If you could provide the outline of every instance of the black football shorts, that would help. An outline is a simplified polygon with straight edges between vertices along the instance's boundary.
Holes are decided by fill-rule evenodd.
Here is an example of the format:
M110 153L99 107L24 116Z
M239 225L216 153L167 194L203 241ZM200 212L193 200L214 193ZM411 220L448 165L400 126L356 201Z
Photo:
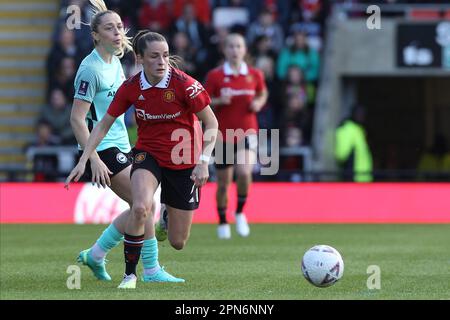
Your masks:
M194 168L194 167L186 169L176 170L161 167L157 162L148 152L135 149L133 151L133 164L131 172L131 176L136 169L146 169L152 173L161 185L161 202L175 208L188 211L197 209L199 207L200 197L200 188L196 187L190 177Z

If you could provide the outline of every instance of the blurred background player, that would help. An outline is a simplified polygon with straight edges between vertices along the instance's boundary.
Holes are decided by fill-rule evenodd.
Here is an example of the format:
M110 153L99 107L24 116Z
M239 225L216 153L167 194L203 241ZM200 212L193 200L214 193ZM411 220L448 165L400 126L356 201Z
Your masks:
M116 91L125 79L122 67L119 58L123 56L125 51L132 50L131 44L126 35L120 16L113 11L108 10L102 0L90 0L96 12L91 21L92 36L94 41L95 48L82 62L78 70L75 80L75 93L70 122L74 133L79 144L80 154L85 147L90 133L105 114L114 97ZM122 199L131 205L132 198L131 193L130 173L131 169L131 148L123 116L116 119L111 129L98 146L96 150L91 153L83 180L97 181L98 185L108 186ZM131 220L130 210L126 210L113 221L90 249L80 252L78 261L89 267L97 278L101 280L112 280L105 268L105 256L111 249L119 244L127 227L127 223L136 224ZM153 272L156 266L150 262L148 256L152 255L154 243L149 238L149 233L145 235L143 254L144 272ZM99 180L101 169L109 171L110 176L106 176ZM151 227L148 220L147 229Z
M218 187L216 194L217 207L219 218L217 233L220 239L227 239L231 237L230 227L227 221L226 214L228 202L228 189L233 180L234 166L236 169L236 176L238 200L236 212L236 229L238 234L244 237L248 236L250 231L245 214L243 212L252 178L252 170L256 160L258 143L257 138L258 123L256 114L261 110L267 101L268 95L263 73L259 70L251 67L244 61L247 51L244 37L239 34L233 33L227 36L224 49L225 63L209 72L204 86L212 98L212 104L219 123L220 134L217 140L215 151ZM231 137L226 131L231 129ZM238 131L243 129L243 133Z
M139 260L144 236L144 223L148 220L153 221L152 205L154 193L161 182L161 201L166 204L168 215L168 235L170 243L175 249L180 250L184 247L189 236L194 210L198 208L200 197L200 187L204 185L208 178L208 163L217 135L217 121L209 105L210 99L207 93L197 81L171 65L167 41L161 34L141 30L134 39L133 46L139 63L143 65L143 71L126 81L119 89L107 113L94 129L79 162L68 177L69 182L73 177L76 182L84 172L87 161L93 151L106 135L118 117L122 116L131 106L135 106L138 129L138 139L134 152L134 161L131 175L132 195L132 215L135 222L134 229L127 227L125 235L125 242L127 264L124 279L118 288L136 288L136 266ZM201 156L200 151L202 131L195 115L203 122L210 139L205 141ZM172 276L160 268L159 272L163 281L184 282L184 280ZM104 167L100 175L95 177L97 183L108 179L108 170ZM157 247L154 228L150 228L150 235L155 242L154 260L157 264ZM174 130L182 133L181 142L172 140ZM143 282L153 281L153 277L144 273ZM182 151L174 155L174 148L179 148L181 143Z

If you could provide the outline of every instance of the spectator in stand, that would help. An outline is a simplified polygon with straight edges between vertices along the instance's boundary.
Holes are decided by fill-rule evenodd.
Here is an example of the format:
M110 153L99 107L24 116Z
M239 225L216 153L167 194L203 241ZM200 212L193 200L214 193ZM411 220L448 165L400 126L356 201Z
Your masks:
M139 25L140 29L149 29L156 32L166 33L172 23L173 20L171 3L167 0L144 0L142 4L141 8L139 12Z
M299 182L301 179L298 172L301 168L301 161L299 157L295 155L291 155L280 158L280 171L279 178L282 180L286 180L294 182ZM301 146L303 142L302 132L301 129L294 125L292 125L283 130L282 143L282 147L293 148L297 148Z
M64 58L69 57L74 59L76 65L79 65L83 57L83 53L79 46L75 43L75 34L73 30L69 30L64 24L60 30L60 34L58 40L54 44L51 50L47 59L47 77L49 82L53 82L53 77L56 73L57 69L60 65L60 63Z
M255 40L251 49L251 56L256 60L260 57L269 57L274 60L276 59L277 55L276 53L271 47L270 39L266 36L268 35L263 34L255 38Z
M296 93L295 94L291 94L287 97L286 102L283 107L283 110L281 116L280 127L284 132L288 128L295 127L302 131L302 135L301 133L303 143L309 144L310 137L310 125L311 121L310 117L310 113L305 104L306 99L305 99Z
M44 106L41 116L41 120L47 123L51 126L52 131L56 137L58 143L64 145L76 145L76 141L70 124L70 120L71 108L68 102L64 93L61 89L53 89L50 95L50 103Z
M278 101L282 102L282 109L278 124L282 131L290 127L297 127L301 131L302 141L307 145L310 141L311 131L312 109L309 107L310 99L314 99L314 88L309 84L304 81L303 74L300 68L296 66L290 66L286 79L283 83L280 92L281 96Z
M256 40L251 51L251 55L249 57L255 67L260 69L264 74L268 90L271 94L269 95L267 103L257 115L260 128L271 129L277 123L275 119L280 113L280 106L279 102L280 95L278 94L280 87L279 89L278 81L275 81L275 68L276 54L270 47L270 39L265 35L261 35Z
M74 93L73 82L74 81L76 68L74 59L70 57L64 57L59 63L48 86L48 99L50 99L50 94L54 88L61 89L65 95L67 100L72 99Z
M301 129L295 126L290 126L286 128L283 143L284 146L292 148L295 147L300 147L302 144L302 133Z
M307 21L313 20L318 18L321 12L322 8L322 0L299 0L302 14L304 20L309 20Z
M260 13L257 21L251 23L247 32L247 38L248 42L252 47L258 36L265 35L270 39L270 47L273 51L277 52L283 47L284 41L284 34L282 29L280 25L274 21L273 13L265 7Z
M59 19L56 23L54 33L52 38L54 43L56 43L60 37L62 30L67 28L67 26L71 27L75 37L75 42L78 48L81 52L80 57L82 57L88 52L92 49L92 42L88 40L90 40L90 29L87 25L80 22L88 21L91 13L87 0L72 0L68 1L62 0L61 3ZM80 9L80 21L73 20L75 11L70 6L75 6Z
M184 15L184 11L187 6L192 6L194 11L196 15L197 20L202 24L207 27L209 27L211 19L211 9L210 5L209 0L171 0L173 3L173 10L175 18L177 19Z
M52 155L36 154L33 159L33 168L34 176L33 181L37 182L52 181L56 181L57 176L58 160L56 155ZM31 147L44 147L57 146L58 142L54 135L53 136L51 125L46 121L42 119L37 123L36 128L36 136L35 141L28 145L27 149Z
M208 61L209 69L212 69L224 63L224 55L223 55L226 39L229 33L230 33L228 29L224 27L219 27L221 28L216 28L213 34L210 39L210 43L211 45L210 49L208 53Z
M305 75L305 80L316 84L319 76L320 62L319 54L316 50L309 47L307 43L306 33L296 31L293 36L292 43L290 46L283 48L278 58L277 67L277 74L280 80L286 79L287 72L290 65L295 65L301 68Z
M276 0L277 20L281 27L283 28L283 31L286 35L292 22L292 19L295 13L299 11L297 7L297 2L299 1L294 1Z
M329 12L331 6L330 1L316 0L301 0L297 2L297 8L293 8L293 11L297 13L292 15L289 31L292 35L296 31L304 31L307 35L309 46L319 51L321 50L322 46L323 30L326 18L327 12Z
M260 130L261 129L270 129L274 128L275 121L274 118L278 111L279 100L279 95L276 94L278 91L277 81L275 81L275 64L273 59L269 56L260 56L254 60L255 67L259 69L263 72L265 79L268 92L270 92L267 102L261 110L257 115Z
M111 10L114 11L120 15L125 28L130 30L130 33L136 33L137 31L136 29L139 25L139 14L141 10L136 8L140 8L142 3L146 0L110 0L106 1Z
M197 66L192 62L195 61L195 54L193 48L189 44L189 40L188 35L184 32L179 31L174 34L171 42L173 55L179 56L182 60L180 63L180 68L187 73L191 75L195 78L197 78L198 74Z
M176 20L172 25L170 34L173 35L178 32L183 32L187 34L189 38L189 42L192 49L192 53L196 58L194 63L198 65L202 65L207 64L209 39L208 31L206 27L197 17L196 11L196 7L190 3L186 3L183 9L183 15ZM204 74L204 70L202 74Z
M305 105L312 109L313 109L315 98L315 86L305 80L303 71L299 67L295 65L291 65L288 69L286 80L282 83L282 97L287 97L291 95L296 94L300 97Z

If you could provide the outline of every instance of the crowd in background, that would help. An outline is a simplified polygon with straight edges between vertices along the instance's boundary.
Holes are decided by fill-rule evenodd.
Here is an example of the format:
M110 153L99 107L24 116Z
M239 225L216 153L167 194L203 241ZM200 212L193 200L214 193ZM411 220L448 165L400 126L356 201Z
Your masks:
M242 33L247 40L248 54L247 61L264 72L269 92L268 103L258 115L260 129L280 129L280 147L310 146L316 94L320 82L321 54L325 40L325 18L332 12L332 3L355 4L368 4L366 0L339 0L335 1L311 0L104 0L108 8L118 12L132 37L140 29L149 29L163 34L168 40L171 54L179 56L184 60L181 69L203 82L207 72L223 63L222 51L226 35L232 32ZM74 78L78 67L82 60L94 48L88 23L92 14L88 0L62 0L60 14L54 30L53 45L48 56L47 64L48 78L47 101L37 125L38 140L37 145L77 145L70 125L70 116L74 90ZM303 167L299 156L281 157L279 179L293 180L291 175L284 175L283 171L297 171ZM72 31L67 28L68 8L73 5L81 8L81 24ZM138 72L133 53L127 53L122 61L127 78ZM126 117L131 143L136 139L134 116L130 111ZM371 3L417 3L417 1L393 0L371 1Z
M325 0L299 0L295 1L265 0L261 1L237 0L105 0L107 7L119 13L131 37L140 29L148 29L161 33L168 39L171 54L179 56L183 59L182 69L193 77L203 81L208 71L220 65L223 61L222 49L226 35L232 32L242 33L247 40L248 52L247 62L264 71L270 95L268 103L258 116L260 128L271 129L280 128L281 146L297 147L310 144L313 113L320 72L320 54L323 44L323 33L325 17L328 10ZM38 127L46 127L46 135L49 145L68 145L77 144L70 127L70 116L74 90L74 78L78 67L82 60L94 48L88 23L92 14L88 0L62 1L59 19L55 27L53 38L53 46L49 53L47 63L47 76L48 80L47 103L38 122ZM81 23L78 28L71 30L67 29L67 8L72 5L77 5L81 10ZM134 54L128 52L122 60L126 76L130 77L137 72ZM298 163L292 166L292 161L286 161L287 169L297 169ZM134 124L133 117L128 114L127 123L131 128ZM130 130L131 140L135 137L132 129Z

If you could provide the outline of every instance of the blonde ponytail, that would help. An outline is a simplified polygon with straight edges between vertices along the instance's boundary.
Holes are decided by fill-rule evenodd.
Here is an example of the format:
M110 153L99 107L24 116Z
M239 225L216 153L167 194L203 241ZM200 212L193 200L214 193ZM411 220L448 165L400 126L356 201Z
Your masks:
M103 0L89 0L89 1L91 5L94 9L94 15L95 15L102 12L108 11L106 5Z
M90 23L91 31L98 32L98 27L101 23L101 19L105 14L109 13L113 13L117 14L117 13L107 8L105 2L102 0L88 0L93 8L93 12L94 14ZM125 29L121 32L123 41L122 39L121 47L115 54L118 58L122 58L126 52L133 51L131 41L132 37L126 36L130 29ZM96 47L97 43L94 39L94 44Z

